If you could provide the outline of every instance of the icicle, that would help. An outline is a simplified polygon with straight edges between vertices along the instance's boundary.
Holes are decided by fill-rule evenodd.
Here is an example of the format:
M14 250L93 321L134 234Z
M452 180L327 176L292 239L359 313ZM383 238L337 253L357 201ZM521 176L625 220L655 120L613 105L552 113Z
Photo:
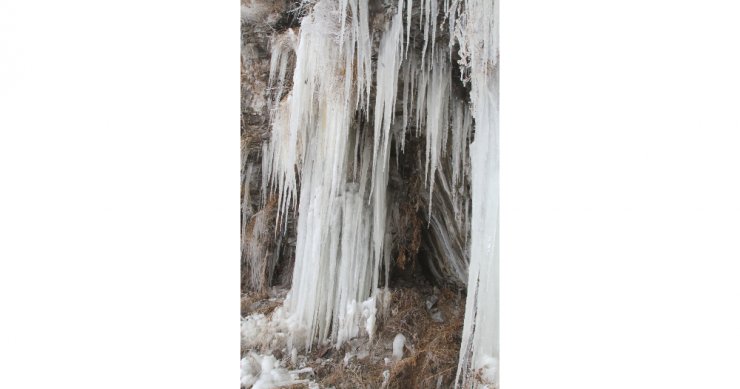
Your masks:
M374 115L374 127L373 170L375 170L380 151L379 146L386 154L390 136L390 130L394 115L397 95L399 70L402 57L402 8L399 7L396 14L388 26L380 42L377 65L376 100Z
M409 108L409 102L410 84L412 80L411 73L411 61L406 61L403 67L403 71L402 76L404 88L403 87L402 107L403 111L402 115L402 127L400 136L401 150L403 153L405 144L405 136L408 126L409 119L410 115Z
M431 79L427 90L426 113L426 150L425 181L428 184L430 201L429 212L430 217L432 209L431 202L436 170L445 144L449 121L450 73L445 56L440 52L433 58L432 65Z
M427 86L429 79L429 75L430 71L422 66L418 73L418 77L416 79L416 118L417 136L421 135L421 129L425 124L425 118L426 106Z
M408 51L410 42L411 28L411 23L413 3L413 0L407 0L407 7L406 14L407 18L406 23L406 41L405 54L405 58L408 58Z
M429 41L431 40L432 44L432 54L434 51L436 36L436 31L438 12L438 0L421 0L423 9L423 28L424 42L422 50L422 67L424 66L425 60L425 54L426 54ZM422 19L422 15L420 15L420 23Z
M452 176L452 182L453 186L459 185L462 178L465 174L464 169L464 162L466 158L467 141L470 134L471 124L470 112L463 102L457 101L452 110L452 116L451 131L452 135L451 150Z
M431 19L429 24L431 25L431 43L432 41L431 53L435 53L436 33L437 24L438 10L438 4L437 0L430 0L431 4L430 10L431 14Z
M290 55L296 51L298 37L295 34L292 29L288 29L285 33L277 35L272 41L272 46L270 64L270 69L268 83L268 88L272 93L274 97L271 102L270 107L273 112L270 118L274 120L274 111L278 105L283 96L284 84Z
M424 42L421 54L422 54L421 65L423 69L425 62L425 56L427 49L429 34L429 22L431 18L430 14L431 12L431 7L430 2L435 0L421 0L422 8L423 8L420 12L420 24L424 20L427 22L423 24L423 30Z
M459 36L456 32L458 15L458 9L460 5L460 0L452 0L452 3L448 5L445 11L446 15L449 25L449 35L452 39L449 39L449 46L451 50L455 41L454 37Z
M373 279L378 279L382 259L388 271L388 252L383 249L386 239L387 198L388 168L390 153L389 146L391 125L395 114L395 104L397 99L398 85L398 78L403 52L402 9L402 2L399 2L397 12L388 26L380 42L377 69L376 103L374 113L373 171L371 189L373 205L372 241L373 247Z
M354 49L356 52L356 69L355 76L356 80L357 96L355 109L364 109L365 113L369 112L370 97L372 82L371 53L372 49L372 44L369 31L368 20L368 5L366 0L350 0L349 5L352 18L352 26L354 37Z
M471 255L464 326L455 388L476 388L486 384L495 387L499 384L497 370L499 351L499 292L498 288L499 268L499 189L498 96L498 1L482 0L466 0L464 18L458 21L464 32L458 37L464 64L470 64L471 99L475 124L475 138L470 147L470 156L472 168L471 184L472 188Z

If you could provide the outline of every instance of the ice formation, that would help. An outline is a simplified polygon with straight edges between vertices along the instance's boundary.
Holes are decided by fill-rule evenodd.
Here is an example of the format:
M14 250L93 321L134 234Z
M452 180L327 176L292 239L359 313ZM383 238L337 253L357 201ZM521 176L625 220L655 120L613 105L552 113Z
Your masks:
M294 347L288 347L289 339L302 339L306 336L301 323L297 322L295 318L286 311L285 307L279 307L268 316L261 314L253 314L242 319L241 323L242 345L248 349L257 350L268 350L291 349ZM290 300L290 296L287 296L286 302Z
M347 340L363 335L373 339L377 314L383 311L382 288L387 287L391 262L392 202L388 189L393 157L405 152L407 138L424 140L420 161L423 197L427 204L430 268L433 275L467 287L466 314L456 383L457 387L497 386L498 328L498 1L486 0L398 0L384 2L385 12L371 11L367 0L303 0L306 11L298 30L286 29L273 37L269 77L270 139L262 145L262 202L275 192L277 213L276 234L285 229L290 212L297 214L295 258L290 297L270 318L255 316L243 319L243 336L263 346L308 349L317 344L332 343L338 347ZM476 379L475 371L485 371L486 383ZM263 223L251 233L266 234ZM257 249L249 257L252 262L259 261ZM374 38L369 31L380 31Z
M459 42L462 61L470 76L472 110L475 123L475 138L470 147L472 193L471 248L466 309L459 363L456 379L456 387L477 387L480 383L475 381L473 372L482 367L490 357L498 360L499 352L499 165L498 70L498 1L484 0L465 0L463 10L457 24L456 36ZM498 385L495 376L490 384Z
M401 35L399 15L395 17L381 44L385 48L378 62L378 74L384 77L377 87L374 143L368 132L361 129L353 119L356 115L369 115L371 72L371 49L367 23L367 2L349 0L340 2L319 1L302 23L297 49L292 91L286 98L288 109L279 111L274 121L269 150L271 183L279 192L279 213L285 215L298 199L296 259L292 284L293 298L286 306L308 332L302 347L310 349L314 341L332 340L338 344L359 334L358 302L371 300L364 308L370 316L364 329L371 337L374 327L375 299L381 278L380 271L389 259L384 247L390 130L396 95L397 68L401 53L398 48ZM341 17L339 22L335 16L348 10L352 16L350 25Z
M392 354L395 360L399 360L403 358L403 350L405 343L406 339L404 335L399 333L400 334L397 334L393 341L393 350Z
M257 389L268 389L303 384L314 384L308 379L299 379L300 374L313 372L310 368L291 371L287 370L273 355L263 355L249 352L241 361L241 385L248 388Z

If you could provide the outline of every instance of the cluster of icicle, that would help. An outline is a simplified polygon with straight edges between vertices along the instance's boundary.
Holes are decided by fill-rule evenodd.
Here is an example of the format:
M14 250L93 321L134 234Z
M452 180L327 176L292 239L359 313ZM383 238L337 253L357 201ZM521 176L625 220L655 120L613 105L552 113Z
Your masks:
M498 188L497 3L485 0L400 0L387 11L377 49L377 60L373 68L373 39L370 33L371 18L367 0L304 0L302 7L310 8L297 34L292 29L274 38L269 85L275 93L271 103L272 138L263 146L263 193L278 193L278 228L284 226L288 211L297 211L297 245L291 292L284 308L301 327L301 337L288 338L288 348L311 348L313 344L332 342L337 345L362 333L373 338L376 303L381 306L383 282L387 286L391 258L386 219L388 215L387 192L391 146L403 153L407 130L416 130L416 136L426 136L425 182L430 204L430 219L435 221L432 198L438 174L456 201L464 201L455 195L465 175L472 182L472 213L469 269L454 269L458 277L467 280L468 290L464 330L456 385L464 387L495 386L498 352ZM463 79L471 84L470 103L452 98L452 47L458 48ZM437 24L449 27L450 45L436 45ZM453 204L456 215L447 216L465 230L464 205ZM291 91L285 94L288 61L295 61ZM450 167L439 167L444 153L449 153ZM415 36L422 36L423 42L415 43ZM450 222L443 217L434 223Z

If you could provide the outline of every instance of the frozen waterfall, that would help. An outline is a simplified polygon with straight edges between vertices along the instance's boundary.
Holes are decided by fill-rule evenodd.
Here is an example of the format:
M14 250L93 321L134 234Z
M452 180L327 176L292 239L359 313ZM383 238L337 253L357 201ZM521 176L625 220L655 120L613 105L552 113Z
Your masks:
M295 216L296 242L290 294L280 312L290 323L288 348L310 349L317 344L339 344L363 334L373 339L375 316L383 313L383 290L388 287L390 270L396 258L399 224L398 189L389 189L402 164L417 163L420 172L418 193L426 208L428 268L435 278L468 287L456 385L463 388L498 386L498 228L499 222L498 133L498 0L400 0L396 1L340 0L304 0L299 4L303 17L299 25L273 33L269 75L270 133L261 148L261 201L266 204L271 197L276 210L274 231L266 229L263 217L250 232L256 236L284 234L291 214ZM249 246L248 266L265 268L260 246ZM409 150L411 140L421 146L414 152Z

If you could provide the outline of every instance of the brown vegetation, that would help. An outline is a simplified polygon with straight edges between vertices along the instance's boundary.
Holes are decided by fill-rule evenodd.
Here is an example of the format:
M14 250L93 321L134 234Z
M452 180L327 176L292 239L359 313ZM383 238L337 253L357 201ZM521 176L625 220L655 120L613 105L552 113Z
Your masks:
M424 388L447 388L452 386L457 366L464 313L464 297L448 289L439 290L427 285L404 285L391 289L390 303L387 311L378 315L378 327L374 339L367 349L367 356L358 357L358 351L363 350L369 342L367 338L353 339L337 349L333 347L316 347L307 355L298 358L314 371L313 380L323 388L394 388L401 389ZM242 298L242 314L260 313L269 314L281 303L281 299L270 298L265 292L246 295ZM393 338L400 333L407 339L402 360L391 361ZM290 365L289 357L280 352L274 356L281 358L292 370L299 367ZM435 321L432 314L438 310L443 321ZM383 387L385 370L388 374L387 384ZM290 388L307 388L307 385L294 385ZM350 357L346 364L344 359L349 353Z

